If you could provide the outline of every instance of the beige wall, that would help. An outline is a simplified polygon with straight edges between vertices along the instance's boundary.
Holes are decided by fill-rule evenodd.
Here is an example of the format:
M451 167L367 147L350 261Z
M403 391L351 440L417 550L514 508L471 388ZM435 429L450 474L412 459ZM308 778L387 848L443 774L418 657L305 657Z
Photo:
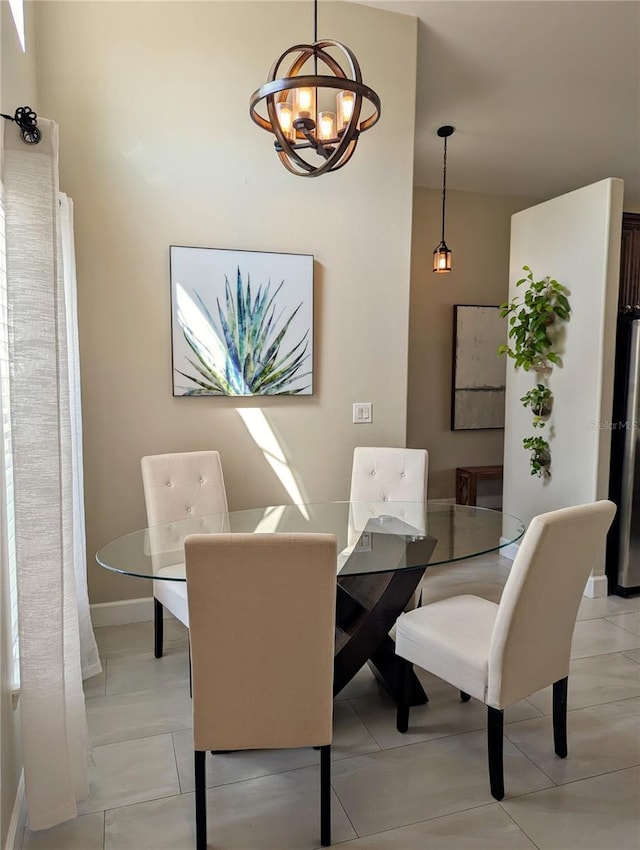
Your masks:
M496 305L506 300L508 289L510 216L535 202L522 198L452 191L447 193L447 217L446 240L453 253L453 270L445 276L432 273L432 251L440 239L442 191L416 187L414 194L413 240L412 253L407 440L409 446L426 448L430 451L429 498L453 497L455 492L455 467L467 465L501 464L503 456L503 430L450 431L453 325L453 304Z
M22 768L22 759L20 745L20 720L19 709L13 709L11 692L13 688L11 623L9 609L8 576L3 572L0 578L0 847L5 847ZM37 111L38 105L36 86L35 35L33 8L31 3L25 4L26 53L22 53L7 0L0 2L0 112L13 115L18 106L28 105Z
M293 177L279 164L269 136L248 120L248 95L266 80L271 63L284 48L313 35L309 3L146 2L142 3L48 2L39 5L39 64L42 112L60 123L61 186L75 201L90 597L93 603L150 594L146 583L110 574L93 564L96 549L110 539L146 524L139 465L143 454L217 447L221 453L231 509L292 501L237 411L261 407L305 499L347 498L353 447L360 444L405 445L406 399L416 48L416 22L413 18L354 5L323 2L319 8L320 32L347 42L359 58L365 81L379 93L384 107L381 122L362 138L352 161L343 171L314 180ZM315 254L315 392L312 397L238 400L171 397L168 250L170 244L309 253ZM373 425L352 425L352 402L373 401Z

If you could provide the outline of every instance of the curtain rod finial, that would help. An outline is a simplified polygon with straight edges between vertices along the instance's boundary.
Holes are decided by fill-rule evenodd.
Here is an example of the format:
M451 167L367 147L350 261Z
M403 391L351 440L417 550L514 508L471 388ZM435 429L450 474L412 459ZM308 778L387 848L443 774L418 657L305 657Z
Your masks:
M12 116L0 113L0 117L15 122L20 129L21 135L24 142L31 145L39 143L42 137L41 132L37 125L37 116L36 112L32 110L30 106L23 106L16 109L14 116Z

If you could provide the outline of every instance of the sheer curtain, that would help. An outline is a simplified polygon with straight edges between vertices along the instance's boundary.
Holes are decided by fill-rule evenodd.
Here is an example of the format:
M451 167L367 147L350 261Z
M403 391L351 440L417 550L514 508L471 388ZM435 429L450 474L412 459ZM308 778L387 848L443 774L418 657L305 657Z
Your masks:
M7 290L9 327L11 431L12 435L19 620L22 736L28 818L31 829L44 829L76 816L76 802L88 794L86 762L87 736L82 679L101 671L89 616L84 540L79 379L71 202L58 194L58 127L52 122L39 119L43 139L37 147L24 144L14 124L4 121L3 174L6 220Z

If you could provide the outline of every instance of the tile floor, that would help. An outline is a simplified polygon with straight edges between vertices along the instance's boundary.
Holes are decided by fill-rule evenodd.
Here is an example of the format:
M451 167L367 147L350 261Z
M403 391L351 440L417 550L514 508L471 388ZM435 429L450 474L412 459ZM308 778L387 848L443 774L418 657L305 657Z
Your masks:
M430 704L413 710L407 735L396 733L394 706L365 667L336 700L333 757L333 841L352 850L571 850L640 850L640 599L608 598L582 601L574 638L569 691L569 758L558 760L552 752L550 688L508 709L505 720L505 799L499 804L489 794L486 764L485 709L478 702L460 703L456 690L424 673ZM86 684L88 724L93 745L90 794L75 820L41 833L25 830L22 850L193 850L195 843L192 756L186 632L174 619L165 626L165 657L153 659L151 622L95 630L105 671ZM233 753L207 759L209 850L304 850L319 847L318 754L312 750ZM496 555L431 570L424 593L432 600L467 591L498 600L510 563Z

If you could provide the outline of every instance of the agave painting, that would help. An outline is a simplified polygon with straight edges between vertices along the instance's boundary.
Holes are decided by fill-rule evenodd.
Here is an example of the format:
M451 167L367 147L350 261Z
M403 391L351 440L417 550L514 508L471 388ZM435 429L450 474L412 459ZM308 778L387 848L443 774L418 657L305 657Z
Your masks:
M305 308L304 299L294 302L283 296L285 278L275 285L269 279L255 287L250 274L238 265L231 282L227 274L223 274L224 290L214 297L211 288L184 285L177 279L173 282L174 304L174 333L179 330L187 347L183 357L184 365L174 362L174 372L188 383L173 390L180 395L224 395L228 396L309 394L311 390L311 369L312 345L310 324L299 320ZM215 250L211 249L181 249L186 250Z

